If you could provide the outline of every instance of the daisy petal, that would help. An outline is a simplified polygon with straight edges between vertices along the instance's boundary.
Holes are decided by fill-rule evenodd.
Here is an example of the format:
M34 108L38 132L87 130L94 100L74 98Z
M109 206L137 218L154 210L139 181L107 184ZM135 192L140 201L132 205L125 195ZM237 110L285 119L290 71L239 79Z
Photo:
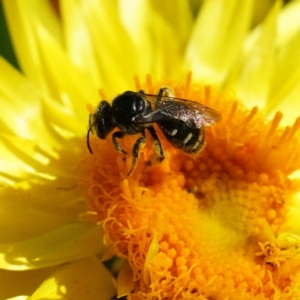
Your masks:
M257 105L260 107L264 107L268 96L271 77L273 75L275 50L276 32L277 19L281 6L281 2L277 1L272 9L266 19L259 28L251 34L245 44L245 53L244 55L242 69L237 89L239 96L243 98L249 107Z
M16 297L5 299L8 300L26 300L30 298L29 296L16 296Z
M41 103L40 99L43 97L43 93L39 90L23 75L17 71L2 58L0 56L0 95L2 99L0 118L4 126L1 125L1 133L13 134L16 136L37 141L37 140L41 143L47 144L49 146L58 146L57 142L46 128L41 116Z
M159 77L165 77L172 78L175 74L179 75L178 70L181 70L182 59L188 37L192 27L192 15L188 3L185 1L162 2L157 0L147 1L121 0L119 12L121 20L129 34L136 50L137 61L142 61L136 68L136 73L143 76L152 70L152 75Z
M93 52L97 60L97 65L107 90L112 92L111 96L125 89L132 88L133 87L131 79L135 72L137 66L136 59L136 51L126 31L119 20L116 2L91 0L89 1L82 1L81 8L83 12L82 17L87 25L92 42L94 46ZM104 74L109 74L109 76L105 76Z
M33 238L57 229L78 220L78 216L85 211L85 207L76 183L68 178L62 178L59 182L44 179L44 184L39 184L28 181L21 182L11 187L1 188L0 207L1 205L0 222L1 231L0 238L0 244L6 244ZM35 179L31 181L38 181L38 174ZM40 177L39 182L43 182Z
M0 134L0 147L1 151L0 164L0 173L2 173L3 177L9 179L14 179L15 182L21 181L25 179L28 180L29 173L33 178L40 178L42 174L38 172L45 168L45 165L48 165L51 160L54 154L48 149L42 146L38 147L36 143L30 140L20 138L4 134ZM45 170L44 177L53 178L55 177L48 176L45 174L49 174L49 170ZM6 181L5 179L0 181L2 184Z
M102 231L101 227L94 225L90 225L79 222L74 222L51 232L34 238L14 243L0 245L0 267L4 269L13 270L22 270L46 267L56 265L89 256L104 251L104 246L101 241Z
M61 144L63 144L66 142L66 138L68 139L72 137L85 136L87 131L86 126L87 128L87 122L80 122L79 118L76 118L72 109L70 109L58 103L53 102L52 99L44 98L42 102L42 110L44 119L48 121L46 125L51 133L55 135L56 138L60 140ZM63 131L69 132L67 135L61 135L59 131L55 130L58 127ZM88 116L88 112L85 108L83 111L86 117ZM54 134L53 129L55 132Z
M67 57L63 49L49 33L47 29L40 24L36 29L37 42L39 47L41 58L42 56L45 69L45 76L47 77L49 84L50 95L61 101L67 108L72 109L76 117L84 123L87 117L86 103L97 103L99 96L96 87L92 85L89 78L73 65Z
M300 1L292 1L283 7L283 8L279 16L278 21L278 34L277 43L279 46L289 42L294 36L298 34L300 27L300 18L298 18L300 11Z
M116 295L116 291L113 284L111 276L107 269L102 265L98 259L94 257L91 257L68 264L62 267L50 276L37 290L30 298L30 300L50 299L66 299L79 300L83 299L88 300L111 300L114 295Z
M0 299L25 299L29 296L19 296L22 295L31 295L36 290L38 286L40 286L45 279L51 275L56 268L46 268L34 270L28 270L20 272L13 271L0 269L0 278L1 284L0 295Z
M22 69L32 81L36 83L45 90L47 90L47 80L43 74L42 58L39 53L37 42L34 35L34 25L37 20L50 30L53 37L61 43L61 32L58 21L54 13L50 8L50 4L46 1L32 0L26 2L13 0L4 0L3 4L12 39L17 56Z
M279 38L278 47L273 79L270 85L270 92L268 96L267 109L269 114L273 114L275 111L280 110L285 112L285 116L284 123L291 123L291 120L295 119L299 114L298 110L295 110L299 103L300 81L300 58L299 54L300 40L300 24L298 16L300 13L300 1L295 1L289 5L283 10L278 24L279 28ZM285 36L282 32L287 33Z
M216 0L205 1L196 22L187 50L185 61L186 69L191 70L192 68L194 76L212 84L220 85L223 82L228 71L236 60L241 50L242 43L246 33L250 25L253 7L253 1L248 0L244 1L232 0L226 1Z
M102 86L103 79L98 64L95 54L93 42L89 29L86 22L84 13L80 1L73 1L67 0L65 1L60 1L60 9L62 18L64 34L65 44L70 58L73 63L83 71L88 74L94 86Z

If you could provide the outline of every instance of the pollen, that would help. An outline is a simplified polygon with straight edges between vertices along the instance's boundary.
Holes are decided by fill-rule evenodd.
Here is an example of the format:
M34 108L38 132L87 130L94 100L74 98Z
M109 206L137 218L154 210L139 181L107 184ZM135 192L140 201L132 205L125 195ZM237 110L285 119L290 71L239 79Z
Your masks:
M89 211L97 214L97 223L103 226L105 243L115 255L127 261L132 271L132 281L128 290L128 299L294 299L300 292L300 237L295 235L290 239L291 233L285 228L293 202L300 189L300 180L289 177L300 168L299 117L292 126L281 127L282 112L277 112L271 120L267 120L258 108L247 110L233 94L220 95L211 87L193 83L190 74L182 85L171 82L154 82L149 75L144 85L135 79L137 90L143 89L148 93L155 94L161 86L168 86L172 88L176 97L199 102L219 112L223 120L205 129L205 147L198 155L188 155L171 145L160 131L155 127L165 152L165 159L160 164L150 164L151 158L155 154L151 144L151 137L146 136L148 142L141 150L138 164L131 176L127 176L132 163L131 150L133 145L139 136L127 136L122 139L122 145L128 154L124 155L114 149L110 134L104 141L91 136L94 155L87 153L82 162L83 178L82 183Z

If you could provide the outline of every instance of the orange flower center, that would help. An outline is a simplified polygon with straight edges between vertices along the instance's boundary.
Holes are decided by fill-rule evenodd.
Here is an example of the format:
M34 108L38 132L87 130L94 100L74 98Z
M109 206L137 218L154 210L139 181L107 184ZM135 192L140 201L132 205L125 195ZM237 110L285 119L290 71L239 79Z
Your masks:
M119 279L119 287L134 299L243 299L293 299L299 288L299 275L296 275L300 268L299 251L299 241L288 242L283 227L286 222L289 209L295 195L299 190L299 181L290 179L289 175L300 168L300 149L296 134L300 124L299 118L292 127L278 127L283 114L277 113L272 121L266 121L256 107L249 111L236 100L233 95L218 95L211 87L192 84L189 75L184 85L176 85L172 82L154 85L149 76L145 87L136 81L137 90L143 89L154 95L160 86L169 86L174 89L176 97L193 100L213 108L222 114L222 121L210 127L205 128L206 146L198 156L188 155L170 145L161 132L155 126L166 154L165 160L161 164L150 166L146 163L152 158L151 141L142 149L137 167L131 177L126 177L131 165L131 155L124 156L114 149L110 134L104 141L94 136L90 140L95 155L87 155L84 161L85 187L89 210L97 214L97 222L103 226L105 234L104 238L113 253L127 261L126 268L131 270L132 277L125 288ZM137 136L125 136L120 143L129 154Z

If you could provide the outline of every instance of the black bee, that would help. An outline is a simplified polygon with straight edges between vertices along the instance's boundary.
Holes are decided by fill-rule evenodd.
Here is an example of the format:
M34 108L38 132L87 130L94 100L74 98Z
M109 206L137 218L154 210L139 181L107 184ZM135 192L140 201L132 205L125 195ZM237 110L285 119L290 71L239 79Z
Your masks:
M173 97L173 92L168 88L162 87L157 95L147 94L142 90L138 92L127 91L115 98L111 105L105 100L101 101L94 114L90 114L89 127L87 134L87 146L90 152L93 153L89 141L89 133L94 130L100 139L105 139L110 132L117 127L119 130L112 134L112 141L115 149L124 154L127 154L117 140L122 138L126 135L134 135L140 133L141 135L134 144L132 152L133 156L133 161L131 169L128 174L129 177L136 166L139 156L139 151L142 145L146 143L145 129L147 129L152 137L159 161L162 161L165 157L163 148L153 127L153 123L157 124L169 142L174 146L188 153L195 154L199 152L203 146L205 141L204 130L204 126L209 126L221 119L221 115L215 110L201 104L188 100Z

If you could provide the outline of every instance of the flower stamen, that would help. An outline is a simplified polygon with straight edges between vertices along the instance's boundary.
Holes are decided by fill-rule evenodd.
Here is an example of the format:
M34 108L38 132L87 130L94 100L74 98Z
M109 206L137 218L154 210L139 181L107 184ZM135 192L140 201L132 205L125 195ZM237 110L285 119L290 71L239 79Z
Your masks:
M272 138L275 133L283 117L283 116L282 112L278 111L275 115L271 123L271 126L266 136L267 141L271 136Z

